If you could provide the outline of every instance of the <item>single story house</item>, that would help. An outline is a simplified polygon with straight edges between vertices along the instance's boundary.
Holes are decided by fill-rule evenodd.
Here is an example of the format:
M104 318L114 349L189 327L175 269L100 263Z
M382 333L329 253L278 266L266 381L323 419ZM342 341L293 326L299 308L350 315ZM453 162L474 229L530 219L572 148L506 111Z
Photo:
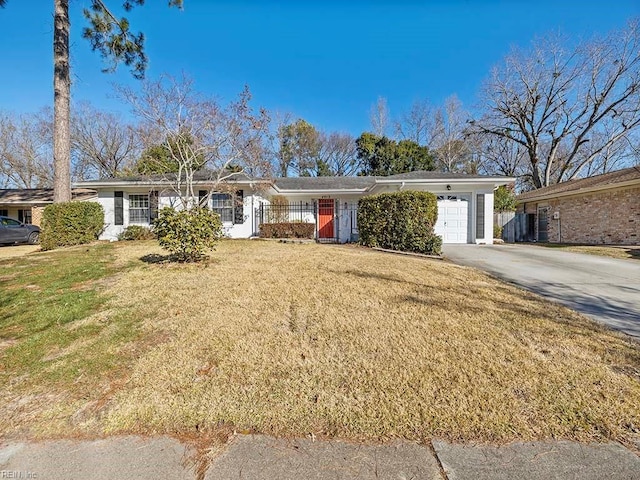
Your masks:
M42 212L47 205L53 203L53 189L43 188L35 189L0 189L0 216L7 216L24 223L40 226L42 218ZM85 201L97 198L96 192L92 190L76 188L72 190L72 200Z
M640 167L636 166L591 177L573 180L517 195L517 213L526 215L528 230L527 240L543 242L585 244L617 244L632 245L640 243Z
M243 173L234 174L213 192L210 173L198 172L193 180L199 197L193 201L207 202L207 206L220 214L226 235L232 238L247 238L258 235L260 224L278 221L301 221L316 224L316 240L330 242L349 242L357 239L357 201L366 195L405 190L430 191L438 196L438 221L435 227L436 233L442 236L444 243L493 243L493 192L498 186L514 182L513 178L498 176L486 176L424 171L417 171L388 177L304 177L265 179L252 178ZM166 177L141 176L77 182L76 187L98 191L96 200L104 207L106 224L102 239L115 240L128 225L149 225L161 208L178 204L178 198ZM284 197L287 205L272 205L270 199L276 196Z

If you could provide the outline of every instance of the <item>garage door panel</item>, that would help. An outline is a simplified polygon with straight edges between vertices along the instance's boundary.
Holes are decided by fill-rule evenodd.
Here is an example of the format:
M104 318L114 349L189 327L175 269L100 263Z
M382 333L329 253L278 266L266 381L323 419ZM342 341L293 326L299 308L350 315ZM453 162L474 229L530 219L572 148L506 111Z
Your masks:
M444 243L467 243L468 233L468 200L438 200L438 219L434 229L436 234L442 236Z

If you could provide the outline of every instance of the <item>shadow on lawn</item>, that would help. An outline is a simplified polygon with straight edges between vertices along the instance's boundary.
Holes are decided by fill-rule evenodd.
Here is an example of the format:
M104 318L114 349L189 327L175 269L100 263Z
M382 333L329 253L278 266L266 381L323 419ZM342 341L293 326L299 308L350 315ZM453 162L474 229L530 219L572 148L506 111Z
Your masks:
M640 260L640 248L635 248L637 249L625 249L625 252L633 258L636 259Z
M141 261L148 264L165 265L199 265L205 267L220 262L220 258L213 258L206 255L197 260L184 260L174 254L160 255L162 254L149 254L139 257Z
M513 287L522 288L523 286L509 282L505 285L478 286L461 284L457 286L450 286L443 290L438 287L417 281L407 280L393 276L376 272L352 269L345 271L332 271L336 274L350 275L365 279L373 279L407 285L407 291L393 299L399 303L405 302L425 305L445 310L453 308L460 308L471 314L487 313L487 307L473 301L475 295L480 301L485 295L492 304L491 310L497 315L502 316L507 312L522 317L533 316L569 326L573 334L587 335L591 333L604 333L613 329L640 337L640 323L634 318L632 305L604 297L595 298L567 285L539 282L535 285L524 286L534 292L522 291L514 294ZM549 308L549 302L562 304L584 314L608 318L606 324L590 321L580 320L572 315L562 315L558 310ZM516 295L516 299L510 302L499 299L503 295L508 297ZM491 290L494 295L488 295L487 288Z
M152 254L148 254L141 257L140 258L141 261L148 264L160 264L173 263L177 261L173 255L169 254L170 255Z

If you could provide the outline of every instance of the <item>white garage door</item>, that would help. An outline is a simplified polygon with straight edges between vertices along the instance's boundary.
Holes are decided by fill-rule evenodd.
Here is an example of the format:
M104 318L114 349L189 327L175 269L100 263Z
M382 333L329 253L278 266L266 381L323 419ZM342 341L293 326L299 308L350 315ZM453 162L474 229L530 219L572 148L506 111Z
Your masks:
M442 236L444 243L467 243L468 233L468 200L459 198L457 199L448 199L438 200L438 218L434 229L436 234Z

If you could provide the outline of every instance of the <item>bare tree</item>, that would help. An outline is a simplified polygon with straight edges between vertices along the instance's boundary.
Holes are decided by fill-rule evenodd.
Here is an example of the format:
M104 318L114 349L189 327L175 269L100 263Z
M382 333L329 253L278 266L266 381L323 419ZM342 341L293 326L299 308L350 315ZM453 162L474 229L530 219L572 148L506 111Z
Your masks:
M468 170L474 148L471 140L466 134L466 130L469 114L463 107L458 97L454 95L445 99L444 106L436 110L434 116L430 146L436 157L438 169L447 172L462 172Z
M26 188L51 187L53 183L51 118L51 111L44 110L37 114L15 116L5 113L0 113L0 183L3 187Z
M409 111L400 115L400 116L394 123L394 128L396 136L400 139L404 139L411 140L421 145L428 146L431 150L434 135L436 108L426 100L417 100L413 102Z
M370 123L374 133L379 136L386 136L390 126L390 113L387 104L387 100L385 97L379 96L375 104L370 108Z
M113 114L97 110L86 102L77 106L73 113L71 127L72 152L75 159L74 163L75 178L85 179L94 177L111 178L118 176L125 170L131 168L139 156L142 149L141 141L139 133L135 126L123 122L121 118Z
M317 171L317 175L332 176L352 176L357 174L361 167L360 162L357 156L357 149L355 140L351 135L337 132L333 132L328 134L322 133L320 137L320 150Z
M622 32L612 32L609 36L580 44L574 48L565 48L562 41L545 39L536 42L530 52L515 51L508 56L503 66L494 70L486 86L486 115L473 124L474 130L483 134L500 137L521 145L526 151L533 185L538 188L584 175L597 163L610 165L619 148L640 125L640 27L638 21L632 21Z
M197 92L193 87L193 82L185 77L178 79L164 75L158 80L144 82L139 92L128 88L119 88L120 96L131 105L135 113L148 129L158 132L156 137L166 139L164 144L172 161L177 165L177 172L166 175L171 188L178 197L183 208L190 208L198 192L194 189L195 173L205 164L206 184L213 190L225 190L223 181L242 171L257 175L270 171L271 166L265 153L265 141L268 130L269 118L265 110L254 111L250 105L251 95L246 87L236 101L224 105Z

